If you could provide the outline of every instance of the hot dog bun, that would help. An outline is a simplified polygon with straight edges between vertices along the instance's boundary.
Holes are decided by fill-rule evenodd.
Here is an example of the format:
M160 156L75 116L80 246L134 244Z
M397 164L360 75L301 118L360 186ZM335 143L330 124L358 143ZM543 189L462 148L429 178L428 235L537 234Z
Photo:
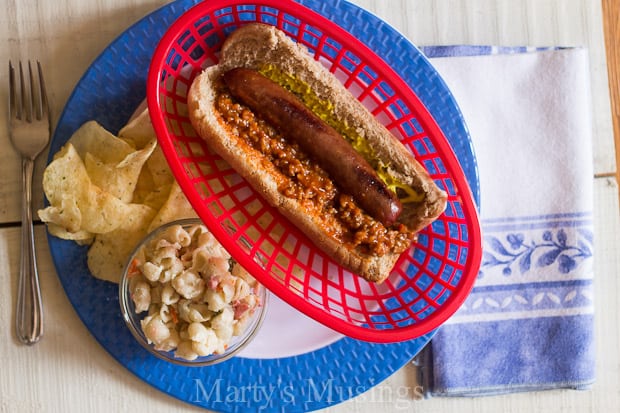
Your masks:
M278 189L276 168L270 163L250 152L230 138L230 132L222 122L216 108L217 91L223 74L229 70L241 67L257 70L266 65L274 66L284 73L294 74L295 78L308 85L319 98L330 102L333 106L333 116L352 127L366 140L376 156L389 166L388 173L414 190L421 197L419 201L405 203L397 221L415 233L434 221L445 210L447 194L438 188L425 170L405 147L382 125L371 114L344 86L303 48L273 26L259 24L249 24L238 29L227 38L222 48L220 62L202 72L193 82L188 93L189 117L197 133L268 201L311 239L316 245L344 267L372 282L381 282L388 276L401 253L390 252L379 255L370 254L356 248L348 248L324 231L323 217L306 213L307 209L296 199L284 196Z

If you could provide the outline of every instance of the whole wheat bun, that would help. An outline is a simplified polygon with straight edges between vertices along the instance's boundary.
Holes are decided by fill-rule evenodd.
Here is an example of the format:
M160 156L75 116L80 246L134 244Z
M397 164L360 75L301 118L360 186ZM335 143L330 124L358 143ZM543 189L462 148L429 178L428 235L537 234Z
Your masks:
M300 45L289 39L283 32L272 26L261 24L249 24L234 31L223 44L219 63L204 70L193 82L188 93L189 116L193 126L199 135L267 200L312 240L316 246L323 250L342 266L372 282L381 282L388 277L400 254L390 253L380 256L367 255L357 250L351 250L322 231L318 222L322 217L308 215L296 200L283 196L278 190L274 175L276 170L273 165L267 165L255 156L250 156L228 138L227 131L220 122L215 108L216 90L214 86L226 71L239 67L258 69L266 64L270 64L308 84L319 98L330 101L334 107L334 115L341 121L354 126L359 134L367 140L378 158L386 160L390 167L389 172L424 196L421 202L403 203L403 210L398 220L411 230L417 232L435 220L445 209L447 194L438 188L425 170L405 147L381 124L372 115L341 83Z

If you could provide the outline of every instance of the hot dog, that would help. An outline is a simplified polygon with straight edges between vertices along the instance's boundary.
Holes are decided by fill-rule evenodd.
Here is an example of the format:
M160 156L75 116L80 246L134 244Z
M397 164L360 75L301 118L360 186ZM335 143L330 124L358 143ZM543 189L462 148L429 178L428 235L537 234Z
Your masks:
M300 101L295 95L256 71L244 68L237 68L224 73L223 79L231 94L264 118L288 137L297 141L301 148L326 170L329 175L351 194L365 211L387 227L393 225L401 212L402 206L395 192L390 191L369 163L333 128L323 121Z
M250 24L236 30L225 41L218 64L208 68L193 81L188 94L189 117L198 134L266 199L340 265L372 282L381 282L387 277L402 252L408 249L417 232L438 217L445 210L447 195L435 183L407 149L357 101L335 77L301 47L276 28L261 24Z

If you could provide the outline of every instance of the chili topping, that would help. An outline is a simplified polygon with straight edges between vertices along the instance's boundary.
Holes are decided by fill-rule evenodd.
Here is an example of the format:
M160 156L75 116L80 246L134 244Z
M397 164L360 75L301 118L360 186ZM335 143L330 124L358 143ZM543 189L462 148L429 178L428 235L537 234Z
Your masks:
M414 235L405 225L398 223L388 228L367 214L357 205L352 196L348 195L335 185L326 172L308 157L295 142L289 141L274 128L255 114L246 106L238 102L222 87L216 97L216 107L222 123L232 135L240 140L236 143L243 146L275 167L279 192L286 197L296 199L306 209L308 214L321 217L322 228L335 239L350 249L360 248L366 254L381 256L389 252L400 253L406 250L410 245Z

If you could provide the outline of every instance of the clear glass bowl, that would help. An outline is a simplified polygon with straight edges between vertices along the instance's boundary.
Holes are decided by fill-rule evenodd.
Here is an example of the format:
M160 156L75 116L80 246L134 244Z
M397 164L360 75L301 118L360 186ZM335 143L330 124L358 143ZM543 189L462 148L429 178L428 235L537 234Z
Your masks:
M176 225L181 225L184 229L196 225L204 225L200 219L186 219L168 223L156 229L144 238L131 254L125 267L119 284L119 299L122 316L131 333L140 344L153 355L161 359L178 365L189 366L205 366L215 364L228 359L240 352L251 341L258 331L265 315L268 295L266 289L259 284L258 293L259 303L241 334L232 338L224 352L201 357L191 360L175 356L175 350L169 351L162 351L155 348L154 344L150 343L141 326L141 320L147 316L148 312L136 313L134 303L130 295L130 272L134 270L133 260L148 243L170 227Z

